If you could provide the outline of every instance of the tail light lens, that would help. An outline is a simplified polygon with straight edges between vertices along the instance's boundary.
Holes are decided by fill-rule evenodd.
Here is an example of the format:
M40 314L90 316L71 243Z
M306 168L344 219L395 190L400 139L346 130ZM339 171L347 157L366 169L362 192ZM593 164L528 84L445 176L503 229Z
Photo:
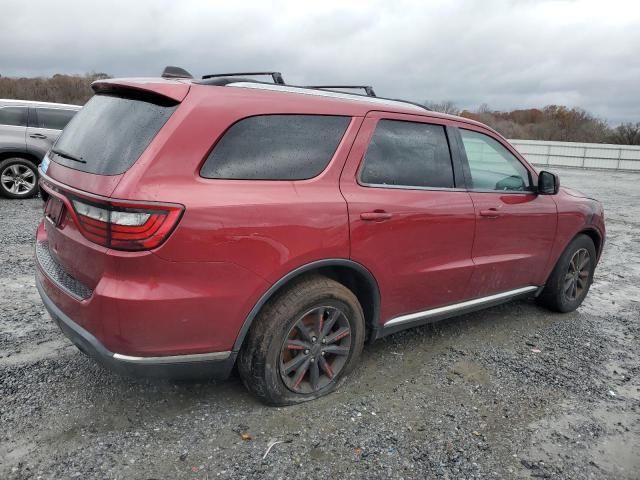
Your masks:
M183 212L183 207L179 205L155 204L148 203L140 204L119 201L99 202L88 201L77 197L71 197L71 202L78 220L78 226L82 234L91 241L109 248L120 250L135 251L153 249L163 243L175 227Z

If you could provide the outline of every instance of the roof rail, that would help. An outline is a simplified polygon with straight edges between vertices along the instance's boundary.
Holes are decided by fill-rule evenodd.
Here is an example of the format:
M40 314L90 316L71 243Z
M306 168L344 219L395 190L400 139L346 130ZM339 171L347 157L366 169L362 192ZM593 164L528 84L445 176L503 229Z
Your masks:
M265 71L261 72L244 72L213 74L203 75L201 81L194 81L197 83L222 86L234 83L238 84L249 83L262 84L266 87L272 84L248 78L242 78L242 77L269 76L273 79L273 84L280 87L291 87L297 89L319 90L347 95L351 95L373 97L382 100L386 100L408 104L418 107L425 110L432 110L424 105L411 101L400 99L380 97L377 96L372 86L362 85L328 85L298 86L286 84L281 73L274 71ZM179 67L167 66L162 75L165 78L193 78L187 71ZM338 91L342 89L360 89L364 90L365 94ZM241 77L234 79L231 77Z
M175 66L166 66L161 76L163 78L193 78L193 76L183 68Z
M285 85L285 83L281 73L273 71L274 72L251 72L233 73L215 74L211 74L203 75L202 79L218 78L227 77L234 77L241 76L239 77L248 76L271 76L273 80L274 84Z
M340 92L333 90L315 89L304 86L286 85L280 85L268 84L263 82L249 81L239 81L225 84L230 87L235 87L277 91L320 96L355 100L387 104L388 102L406 104L422 110L430 110L422 104L409 101L397 99L381 97L371 97L364 95L347 92Z
M365 91L366 96L375 97L377 96L374 91L372 86L340 85L323 85L319 86L305 86L304 88L316 89L325 90L348 89L361 89Z

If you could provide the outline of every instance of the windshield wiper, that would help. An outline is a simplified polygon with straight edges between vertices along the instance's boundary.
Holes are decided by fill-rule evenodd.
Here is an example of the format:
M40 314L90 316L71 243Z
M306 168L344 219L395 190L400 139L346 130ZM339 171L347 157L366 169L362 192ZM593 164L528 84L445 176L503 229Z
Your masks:
M67 159L80 163L86 164L87 162L80 157L75 156L65 151L57 149L52 149L51 152L60 156Z

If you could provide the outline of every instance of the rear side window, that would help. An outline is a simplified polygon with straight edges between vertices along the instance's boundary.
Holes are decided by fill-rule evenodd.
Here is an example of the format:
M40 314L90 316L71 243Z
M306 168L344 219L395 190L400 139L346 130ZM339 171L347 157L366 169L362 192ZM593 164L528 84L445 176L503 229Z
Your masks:
M201 170L201 177L218 179L279 180L301 180L315 177L324 170L333 156L343 136L350 121L350 117L310 115L265 115L246 118L232 125L218 142L206 160Z
M453 168L444 126L392 120L380 120L367 150L360 178L363 183L373 185L391 185L413 187L454 188Z
M0 125L19 126L26 126L27 118L27 108L23 107L4 107L0 109Z
M60 130L62 130L73 117L77 111L71 110L47 108L36 108L37 114L37 126L41 128Z
M146 148L175 110L176 106L159 103L146 99L132 98L121 96L100 94L94 96L71 120L52 149L51 160L77 170L100 175L115 175L123 173L131 167Z

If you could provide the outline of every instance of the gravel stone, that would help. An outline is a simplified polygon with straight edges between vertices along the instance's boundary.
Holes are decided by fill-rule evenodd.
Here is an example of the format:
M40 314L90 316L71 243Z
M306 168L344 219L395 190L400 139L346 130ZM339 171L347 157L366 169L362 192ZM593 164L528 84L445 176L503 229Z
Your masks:
M550 313L530 301L512 303L397 334L365 347L361 364L338 392L310 403L284 408L264 407L246 392L236 375L225 382L171 382L125 378L103 369L69 343L52 323L41 304L34 284L33 235L42 211L41 199L0 201L0 475L1 479L118 478L146 479L343 478L441 479L530 478L576 479L637 478L640 467L640 207L640 174L560 169L561 183L590 193L604 202L609 237L588 298L576 312L564 315ZM267 455L263 458L269 444L278 441Z

